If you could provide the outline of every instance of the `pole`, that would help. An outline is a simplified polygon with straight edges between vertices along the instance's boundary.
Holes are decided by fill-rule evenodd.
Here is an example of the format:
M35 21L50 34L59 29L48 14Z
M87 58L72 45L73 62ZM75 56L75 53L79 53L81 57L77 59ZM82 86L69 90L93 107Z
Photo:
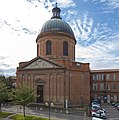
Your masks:
M50 100L50 81L51 77L49 77L49 104L48 102L49 110L49 120L50 120L50 103L51 105Z
M50 120L50 102L49 104L49 120Z

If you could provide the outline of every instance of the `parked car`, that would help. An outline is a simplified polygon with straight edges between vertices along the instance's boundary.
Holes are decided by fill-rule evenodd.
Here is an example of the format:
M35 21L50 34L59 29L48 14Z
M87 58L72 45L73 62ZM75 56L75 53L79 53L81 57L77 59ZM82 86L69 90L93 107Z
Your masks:
M91 102L98 102L96 103L101 104L101 102L99 100L95 99Z
M119 103L115 103L114 107L115 105L115 107L119 106Z
M91 105L91 106L95 105L100 106L100 104L96 102L92 102Z
M111 105L114 106L115 106L115 102L112 102Z
M100 109L100 106L96 105L92 105L91 108L91 112L95 112Z
M119 112L119 106L118 104L117 109Z
M92 117L98 117L96 118L106 119L106 113L102 110L97 110L96 112L92 112Z
M95 117L92 117L92 120L103 120L103 119Z
M91 102L91 106L93 102L95 104L99 104L102 103L98 100L92 100Z
M105 109L100 107L99 110L103 110L106 114L106 110Z
M100 113L102 117L103 116L104 117L106 113L106 110L103 108L97 105L93 105L91 108L91 116L94 117L94 116L99 117Z

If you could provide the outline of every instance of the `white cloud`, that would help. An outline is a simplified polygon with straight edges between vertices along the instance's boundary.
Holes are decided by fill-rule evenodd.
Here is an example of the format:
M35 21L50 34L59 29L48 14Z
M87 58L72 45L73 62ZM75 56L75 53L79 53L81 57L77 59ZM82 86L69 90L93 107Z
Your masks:
M32 2L33 3L22 0L13 0L9 1L7 0L3 0L5 1L0 1L0 53L1 57L5 57L5 59L0 59L0 63L1 67L0 69L7 71L7 70L13 70L12 68L16 69L16 66L17 68L19 62L26 61L28 61L33 58L36 57L36 38L44 22L51 18L51 11L49 12L45 7L43 3L37 2L38 6L36 8L36 3ZM9 72L10 75L10 71Z
M76 38L82 40L88 40L92 32L93 22L94 22L92 18L88 16L88 13L84 13L82 17L77 17L77 18L70 21L70 25L71 24L75 34Z
M103 3L105 7L103 9L105 10L103 12L109 13L116 9L119 9L119 0L92 0L92 2L96 3L97 5L99 1L100 2Z
M35 6L38 6L38 3L40 3L40 4L44 4L46 8L48 8L50 11L52 7L55 6L56 2L58 3L58 7L61 7L62 8L74 7L75 6L75 2L73 0L54 0L52 1L52 0L27 0L29 2L35 5ZM49 8L50 8L50 9Z
M118 34L111 37L110 38L108 41L97 41L96 43L86 47L83 47L79 44L77 44L76 49L76 57L79 61L84 62L89 62L91 67L91 69L110 69L108 68L114 69L115 67L115 69L119 68L119 53L116 52L119 51L119 32Z
M72 1L74 0L57 0L58 6L63 8L72 7L76 6L74 2Z

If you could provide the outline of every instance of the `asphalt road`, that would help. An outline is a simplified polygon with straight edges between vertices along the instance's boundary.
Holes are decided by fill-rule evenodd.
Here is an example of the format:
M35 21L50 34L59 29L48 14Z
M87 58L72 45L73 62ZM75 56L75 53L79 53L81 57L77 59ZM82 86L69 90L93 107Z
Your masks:
M82 115L74 114L74 115L67 112L67 111L64 113L61 112L63 111L56 111L58 110L54 111L56 110L51 110L50 113L50 118L54 119L55 120L91 120L91 118L90 117L86 117L85 113L84 115ZM41 110L26 108L26 114L33 115L35 115L40 116L45 118L49 118L49 110L47 109L39 109ZM5 111L16 113L22 113L23 115L23 109L19 109L21 108L18 106L5 106L7 107L2 107L2 110Z
M119 120L119 112L115 107L110 104L102 104L102 107L106 109L107 120Z
M53 118L55 120L91 120L91 117L86 117L84 113L84 115L72 114L68 113L64 113L61 111L56 111L58 110L54 111L56 110L51 110L50 113L50 118ZM119 111L117 111L117 109L113 106L109 104L102 104L102 107L106 109L106 111L107 119L105 120L119 120ZM48 109L34 109L26 108L26 114L34 115L38 115L39 116L48 118L49 117L49 113ZM7 107L2 107L2 110L11 112L16 113L23 113L23 109L19 109L21 108L18 106L5 106Z

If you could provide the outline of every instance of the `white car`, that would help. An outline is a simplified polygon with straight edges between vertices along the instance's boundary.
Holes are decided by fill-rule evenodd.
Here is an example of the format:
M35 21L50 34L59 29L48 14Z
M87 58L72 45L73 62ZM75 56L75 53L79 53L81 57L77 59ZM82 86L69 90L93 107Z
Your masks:
M117 109L119 112L119 106L118 104Z
M91 113L92 117L103 118L101 119L106 119L106 116L105 111L101 110L96 110L98 111L94 112Z
M102 120L104 119L93 117L92 120Z
M96 102L92 102L91 105L91 106L95 105L99 106L101 105Z

